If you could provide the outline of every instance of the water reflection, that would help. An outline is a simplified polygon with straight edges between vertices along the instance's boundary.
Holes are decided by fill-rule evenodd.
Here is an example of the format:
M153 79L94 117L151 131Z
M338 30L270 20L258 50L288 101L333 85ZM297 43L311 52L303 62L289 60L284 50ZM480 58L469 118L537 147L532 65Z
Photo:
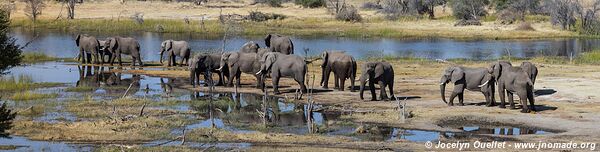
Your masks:
M441 38L407 39L374 39L352 38L322 37L294 37L293 40L298 51L307 48L311 50L311 55L317 55L324 50L345 50L358 59L370 55L369 51L383 51L384 54L400 56L417 57L438 59L459 58L466 58L479 60L496 58L508 54L514 57L557 56L577 56L579 53L589 51L596 48L600 48L600 39L548 39L526 40L457 40ZM77 50L73 40L76 33L68 33L63 31L41 30L34 32L19 28L14 28L11 32L17 39L17 43L23 44L36 38L25 50L42 52L59 57L75 57ZM223 42L218 38L208 38L204 35L192 33L163 33L141 32L132 32L123 34L136 38L141 43L142 57L145 60L159 61L158 49L162 41L168 39L186 40L194 50L216 50L221 48ZM262 37L239 37L228 40L225 50L237 50L247 41L263 42ZM114 35L112 34L88 32L101 39Z

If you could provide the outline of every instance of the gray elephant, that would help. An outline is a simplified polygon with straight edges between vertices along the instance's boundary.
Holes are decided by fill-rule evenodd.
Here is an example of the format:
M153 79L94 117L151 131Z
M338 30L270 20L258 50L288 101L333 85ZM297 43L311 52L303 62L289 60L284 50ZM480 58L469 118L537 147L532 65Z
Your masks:
M223 85L224 79L224 73L227 78L229 74L227 66L222 69L217 71L220 67L221 54L214 53L212 54L199 54L193 57L189 62L190 78L191 83L194 88L196 84L200 84L199 78L202 73L206 82L212 82L212 73L217 73L219 76L219 80L216 86ZM207 83L204 84L207 85Z
M457 66L453 66L446 69L443 73L440 82L440 91L442 100L450 106L454 106L453 105L454 98L458 96L459 101L459 105L463 106L465 104L463 103L464 91L466 89L472 91L478 91L482 92L486 100L486 106L495 106L494 88L495 90L495 81L489 69L485 68L470 68ZM454 84L454 89L450 97L450 101L448 103L445 98L445 88L448 83Z
M184 41L183 41L166 40L161 43L160 54L160 63L163 64L163 55L166 51L168 59L168 63L167 66L176 66L176 57L180 57L181 58L180 65L181 66L185 65L183 64L189 62L189 60L191 53L190 46L189 48L188 42Z
M243 45L239 51L239 52L246 53L258 53L258 51L260 47L257 42L252 41L248 41L250 42L247 42Z
M260 60L261 65L260 70L255 74L264 76L270 72L272 80L273 90L274 88L274 94L280 94L279 89L279 79L283 77L288 77L292 78L300 85L301 93L306 93L307 89L304 83L305 81L305 76L307 72L307 67L306 63L303 58L295 55L288 55L276 52L269 52L264 54Z
M268 34L265 38L264 40L266 45L270 50L270 52L278 52L289 55L290 54L294 54L294 47L290 37L286 36L282 36L277 34Z
M115 58L118 58L119 64L121 67L122 65L121 55L123 54L132 56L132 67L133 65L134 67L137 60L139 66L143 66L143 62L142 62L140 50L140 46L137 40L133 38L125 37L120 37L116 36L118 37L111 37L106 40L105 44L106 48L105 49L112 53L112 57L110 61L110 65L113 65Z
M500 61L490 66L490 68L492 73L498 85L498 91L500 98L501 102L499 108L505 108L505 93L507 93L510 104L510 109L515 109L515 105L513 99L513 94L516 93L519 97L521 102L522 108L521 112L526 113L530 112L530 109L535 111L534 100L533 87L533 83L526 72L520 67L514 67L508 62L504 61ZM530 105L527 105L527 101L529 101Z
M82 63L92 63L92 56L95 64L101 63L105 61L100 62L99 60L100 46L99 42L96 38L96 37L84 34L82 35L78 35L75 40L76 44L79 48L79 54L77 58Z
M367 62L362 67L362 74L360 78L360 96L361 100L364 99L363 96L364 89L366 82L369 82L369 88L372 96L371 100L374 101L376 100L376 96L374 83L377 82L379 85L381 91L380 94L380 100L384 100L388 99L388 98L385 92L385 87L389 88L391 99L395 99L393 92L394 78L394 72L393 68L390 63L384 62Z
M356 75L357 65L355 59L351 56L342 52L330 52L326 51L322 53L323 64L321 65L322 71L322 78L320 83L323 88L326 89L328 88L328 82L331 71L334 73L335 83L335 88L341 91L345 91L344 90L345 79L349 79L351 83L351 92L354 92L354 82Z
M255 74L256 72L260 71L260 64L258 60L258 54L254 53L226 52L221 57L219 71L224 71L226 67L229 71L227 87L231 87L233 84L233 79L236 78L236 86L240 86L241 73L251 74L256 76L257 82L257 88L262 88L264 84L260 76Z
M100 57L103 62L108 62L110 61L112 57L112 53L109 52L111 51L106 50L106 41L104 40L99 40L100 48ZM108 58L106 61L105 58L107 55L108 57Z
M520 66L527 74L530 78L530 79L534 85L535 84L536 78L538 74L538 70L536 66L533 63L529 62L522 62L522 64Z

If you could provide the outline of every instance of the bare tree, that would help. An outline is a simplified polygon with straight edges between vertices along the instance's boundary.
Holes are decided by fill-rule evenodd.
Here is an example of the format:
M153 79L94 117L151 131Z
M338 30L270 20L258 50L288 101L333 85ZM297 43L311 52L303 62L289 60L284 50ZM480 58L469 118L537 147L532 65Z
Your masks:
M22 0L26 3L26 7L24 9L25 15L28 16L35 24L35 20L36 22L38 16L42 14L42 10L45 6L43 0Z
M548 3L549 11L551 18L551 23L554 25L559 25L562 29L566 30L570 30L571 28L575 26L576 20L576 12L581 9L581 6L579 2L575 0L549 0Z
M67 0L67 7L68 15L68 19L74 19L75 13L75 0Z
M578 9L577 11L579 15L580 16L582 33L589 34L600 34L600 22L598 19L598 13L600 10L600 1L595 1L592 6L586 9L584 9L580 7L576 8Z
M0 3L0 10L4 11L8 17L9 19L11 14L11 13L14 9L15 11L16 6L15 6L14 2L10 2L7 1Z

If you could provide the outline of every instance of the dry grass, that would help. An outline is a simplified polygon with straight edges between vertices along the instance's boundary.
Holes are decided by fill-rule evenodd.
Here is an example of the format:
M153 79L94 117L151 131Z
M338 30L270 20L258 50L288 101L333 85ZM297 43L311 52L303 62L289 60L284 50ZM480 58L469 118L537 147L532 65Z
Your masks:
M58 96L59 95L55 93L49 94L37 93L30 91L26 91L24 92L18 92L14 94L13 95L10 99L15 100L36 100L45 99L54 98Z

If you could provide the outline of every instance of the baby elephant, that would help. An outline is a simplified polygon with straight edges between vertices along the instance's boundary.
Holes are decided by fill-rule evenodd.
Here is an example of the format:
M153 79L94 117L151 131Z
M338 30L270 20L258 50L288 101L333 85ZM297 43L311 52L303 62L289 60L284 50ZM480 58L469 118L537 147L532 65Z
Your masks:
M220 68L220 64L221 54L216 53L212 54L199 54L193 57L188 63L190 72L190 80L193 87L197 84L200 84L199 79L201 74L204 76L205 84L203 85L207 86L211 82L215 82L212 79L212 73L217 73L219 76L219 80L216 86L223 85L224 79L224 74L228 77L228 69L224 68L220 70L216 70Z
M453 105L454 98L458 96L459 101L459 105L464 105L463 100L463 95L465 89L472 91L478 91L482 92L486 100L486 106L495 106L494 91L494 80L492 74L490 74L490 70L486 68L472 68L453 66L446 69L443 73L440 82L440 91L442 100L450 106L454 106ZM455 86L451 96L449 102L446 101L445 96L445 88L447 83L451 83Z
M531 110L535 111L534 101L533 87L533 83L528 74L525 70L520 67L513 67L510 62L500 61L490 66L491 72L492 73L498 85L498 91L500 98L501 102L499 108L505 108L505 94L506 94L510 103L510 108L515 110L515 105L513 99L513 94L517 94L519 96L522 108L521 112L525 113L529 113ZM529 106L527 105L527 101L529 101Z
M161 43L160 54L160 63L163 64L163 54L166 52L168 58L168 62L167 66L176 66L176 57L180 57L181 58L180 65L181 66L185 63L190 62L187 60L189 60L191 52L191 51L187 41L183 41L166 40Z
M380 100L384 100L388 99L388 98L385 92L385 87L387 86L391 95L391 99L395 99L393 92L394 76L394 72L393 68L390 63L384 62L370 62L362 65L362 74L360 78L360 97L362 101L363 97L364 87L367 81L369 83L369 87L372 96L371 100L374 101L376 100L375 88L374 83L377 82L381 90L380 95Z

